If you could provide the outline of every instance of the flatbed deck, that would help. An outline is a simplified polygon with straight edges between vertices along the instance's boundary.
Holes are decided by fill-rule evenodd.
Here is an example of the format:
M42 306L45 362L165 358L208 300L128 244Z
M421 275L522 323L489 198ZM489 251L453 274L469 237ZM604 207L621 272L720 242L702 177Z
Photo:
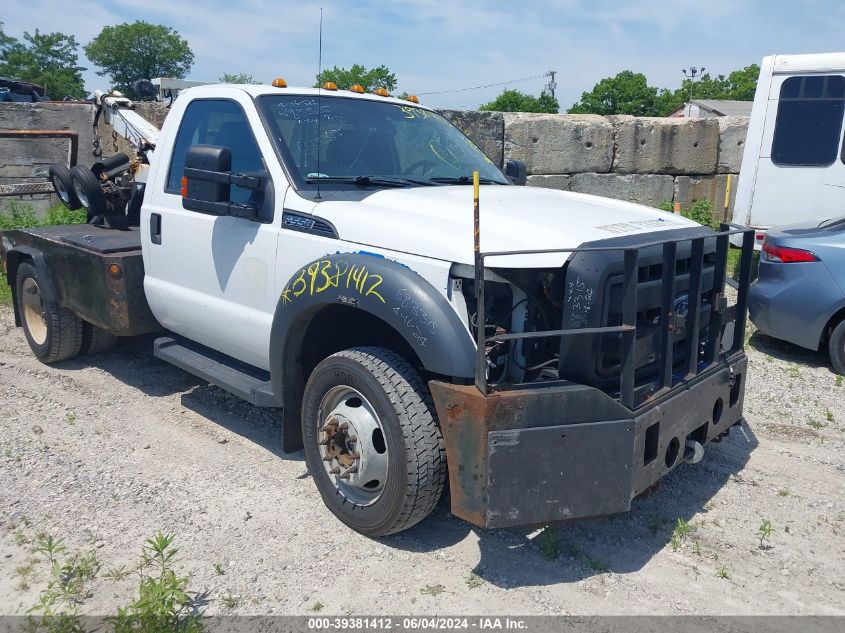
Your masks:
M50 277L52 288L49 289L61 306L73 311L83 319L118 336L132 336L156 331L162 329L149 309L143 289L144 270L142 257L140 232L137 228L118 230L83 224L44 227L7 231L2 234L2 251L18 253L17 258L31 257L42 274ZM13 270L10 265L10 285L14 288Z

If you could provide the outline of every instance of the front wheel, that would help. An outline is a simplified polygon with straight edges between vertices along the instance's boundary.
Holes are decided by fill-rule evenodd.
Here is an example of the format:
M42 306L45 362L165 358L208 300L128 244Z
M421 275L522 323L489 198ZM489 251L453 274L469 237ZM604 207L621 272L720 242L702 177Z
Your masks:
M383 348L363 347L339 352L322 361L311 374L305 389L302 413L302 427L306 463L325 504L346 525L368 536L383 536L409 528L429 515L442 495L446 472L445 455L442 438L427 385L412 367L399 355Z

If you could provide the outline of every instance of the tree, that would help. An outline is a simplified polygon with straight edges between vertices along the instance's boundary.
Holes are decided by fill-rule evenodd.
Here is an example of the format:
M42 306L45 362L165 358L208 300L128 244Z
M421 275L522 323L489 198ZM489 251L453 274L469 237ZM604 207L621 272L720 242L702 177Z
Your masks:
M326 69L317 75L315 88L329 81L334 82L340 89L347 89L356 84L360 84L368 92L380 87L392 92L396 88L397 82L395 74L391 73L387 67L383 65L369 69L359 64L353 64L349 69L341 68L336 66L331 69Z
M15 38L6 35L4 31L4 23L0 21L0 53L4 50L9 46L16 42Z
M645 75L628 70L624 70L613 77L604 78L596 84L592 91L583 93L580 100L569 109L568 113L588 113L605 115L616 114L626 114L638 116L658 116L657 103L658 89L648 85Z
M60 100L67 98L80 99L86 96L82 74L87 69L78 65L77 42L74 36L57 32L41 34L37 29L33 35L25 31L23 43L5 35L0 28L0 75L34 83L45 87L52 98Z
M111 26L106 26L84 49L88 58L102 69L97 74L109 77L113 83L113 87L133 98L137 96L133 87L134 83L141 79L150 80L157 77L185 78L193 64L194 56L187 42L174 29L161 25L155 25L142 21Z
M261 80L256 80L251 74L245 73L225 73L218 77L218 81L221 83L238 84L261 84Z
M714 77L706 73L692 84L690 79L685 79L679 88L672 90L649 86L645 75L627 70L619 73L614 77L602 79L590 92L583 93L580 101L569 109L569 113L620 114L629 114L637 116L665 116L678 109L690 100L692 86L692 99L738 100L753 101L760 69L755 63L740 70L731 72L727 77L720 75Z
M486 111L513 112L556 113L559 111L559 103L555 97L543 90L538 98L531 95L513 89L509 90L506 89L493 101L479 107L479 110Z

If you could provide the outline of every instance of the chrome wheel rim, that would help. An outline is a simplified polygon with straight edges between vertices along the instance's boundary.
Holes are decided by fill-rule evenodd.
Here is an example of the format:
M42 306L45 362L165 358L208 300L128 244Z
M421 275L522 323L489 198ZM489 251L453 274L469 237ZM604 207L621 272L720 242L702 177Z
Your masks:
M69 204L70 200L69 192L62 182L58 177L54 176L52 179L53 186L57 194L64 203Z
M389 458L382 426L374 408L364 396L352 387L340 385L329 390L320 403L318 435L319 451L325 471L339 493L347 500L355 505L366 506L375 503L381 496L388 474Z
M73 183L73 187L78 199L83 207L89 208L89 201L87 196L84 190L80 185L78 181L74 179Z
M42 345L46 341L47 335L47 328L46 319L39 287L33 278L29 277L24 280L22 287L22 306L23 317L28 331L34 342L38 345Z

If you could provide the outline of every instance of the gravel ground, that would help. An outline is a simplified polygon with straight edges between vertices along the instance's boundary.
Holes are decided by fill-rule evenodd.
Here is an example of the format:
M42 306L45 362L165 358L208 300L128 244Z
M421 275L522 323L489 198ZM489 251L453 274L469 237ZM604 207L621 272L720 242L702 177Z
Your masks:
M748 424L720 444L709 446L700 465L682 465L663 481L662 487L623 516L554 527L553 531L517 530L480 531L450 516L445 503L424 523L401 535L371 541L345 528L323 506L300 455L281 455L279 421L271 411L255 408L152 357L150 338L126 340L112 352L46 367L34 359L8 308L0 307L0 446L0 608L4 614L20 614L36 603L50 571L32 552L37 534L63 538L70 551L95 551L99 568L81 612L103 615L128 602L137 588L136 576L115 580L108 571L137 562L144 540L159 531L174 533L180 549L178 567L207 601L207 613L294 614L460 613L469 614L845 614L845 404L845 385L831 372L825 358L754 334L749 342L750 372L746 408ZM765 517L775 529L763 548L756 534ZM693 531L671 542L677 520L687 521Z

